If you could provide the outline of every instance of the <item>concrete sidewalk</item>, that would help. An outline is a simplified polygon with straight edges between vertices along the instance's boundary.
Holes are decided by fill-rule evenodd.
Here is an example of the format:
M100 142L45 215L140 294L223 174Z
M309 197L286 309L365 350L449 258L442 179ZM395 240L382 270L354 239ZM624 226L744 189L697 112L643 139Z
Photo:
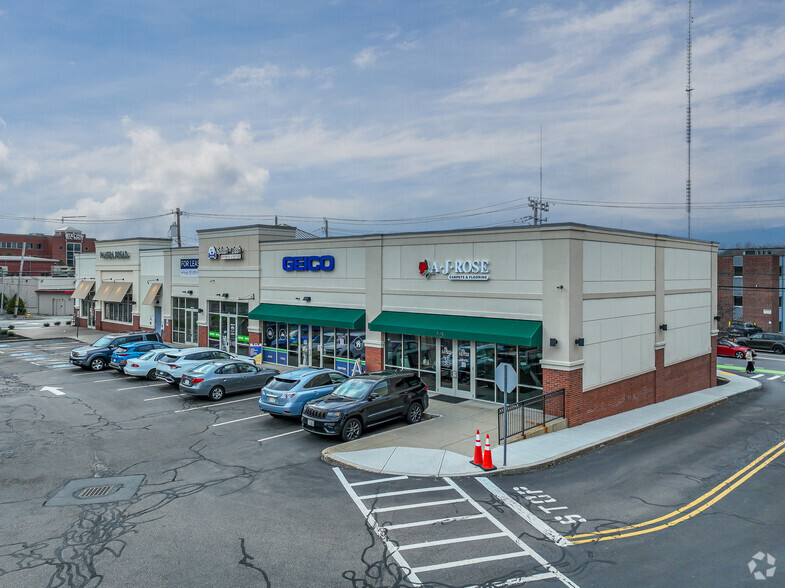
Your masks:
M495 472L512 473L544 467L612 442L711 407L727 400L730 396L761 388L759 381L723 372L722 376L730 381L726 384L696 392L567 429L514 442L508 442L506 466L504 466L504 446L497 446L497 408L471 401L453 404L433 400L427 412L432 418L416 424L385 431L325 449L322 454L324 460L330 463L382 474L418 476L465 476L488 475L485 471L470 463L473 457L476 430L480 429L484 445L485 433L490 434Z

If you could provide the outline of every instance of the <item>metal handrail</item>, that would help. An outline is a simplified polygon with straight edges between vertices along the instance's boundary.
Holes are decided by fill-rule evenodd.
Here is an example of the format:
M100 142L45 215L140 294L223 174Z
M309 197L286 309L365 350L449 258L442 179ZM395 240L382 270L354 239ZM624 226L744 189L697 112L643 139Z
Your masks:
M542 394L507 406L507 421L506 425L507 438L522 434L529 430L545 424L554 420L565 417L565 388L558 390ZM498 431L499 445L504 441L504 406L498 409Z

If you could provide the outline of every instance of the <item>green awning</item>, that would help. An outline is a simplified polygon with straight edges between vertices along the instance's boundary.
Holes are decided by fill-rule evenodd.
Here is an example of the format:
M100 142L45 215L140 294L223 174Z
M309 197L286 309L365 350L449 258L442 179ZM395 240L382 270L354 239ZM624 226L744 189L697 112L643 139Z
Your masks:
M369 329L374 331L446 338L526 346L542 346L542 323L537 321L504 319L398 312L384 311L369 323Z
M262 303L247 314L250 319L262 321L271 321L310 325L358 330L365 330L365 310L308 306L302 305L284 305Z

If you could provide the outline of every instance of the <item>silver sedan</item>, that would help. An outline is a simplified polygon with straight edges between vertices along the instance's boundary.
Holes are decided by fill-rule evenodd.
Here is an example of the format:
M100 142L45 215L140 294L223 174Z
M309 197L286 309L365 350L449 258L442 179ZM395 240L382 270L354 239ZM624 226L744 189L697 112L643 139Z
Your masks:
M200 396L206 396L213 401L221 400L228 393L254 390L258 392L270 379L279 374L275 369L261 368L255 365L240 361L232 361L222 360L204 363L184 373L179 384L179 390L184 393Z

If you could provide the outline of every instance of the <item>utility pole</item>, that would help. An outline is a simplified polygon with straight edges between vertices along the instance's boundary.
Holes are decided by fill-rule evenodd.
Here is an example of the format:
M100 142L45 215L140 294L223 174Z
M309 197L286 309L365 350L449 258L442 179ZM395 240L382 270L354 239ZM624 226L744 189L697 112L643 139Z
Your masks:
M21 284L26 246L27 242L23 242L22 251L20 261L18 280L17 294L14 307L14 319L16 319L18 315L18 309L19 303L21 296Z
M691 37L692 21L692 0L689 0L688 15L687 61L687 83L686 87L687 99L686 126L687 160L686 201L687 225L687 237L691 238L691 94L693 90L691 83L691 63L692 53L691 49L692 41Z
M177 242L177 248L182 247L181 234L181 211L179 207L176 210L176 220Z
M324 223L324 231L326 239L328 236L329 238L328 229L328 221L326 217L323 217Z
M530 208L532 208L532 214L533 224L537 225L541 224L548 219L543 217L541 213L549 211L550 202L543 202L542 195L542 181L543 177L542 166L542 127L541 125L540 134L540 156L539 179L539 194L538 198L529 197L528 200Z

